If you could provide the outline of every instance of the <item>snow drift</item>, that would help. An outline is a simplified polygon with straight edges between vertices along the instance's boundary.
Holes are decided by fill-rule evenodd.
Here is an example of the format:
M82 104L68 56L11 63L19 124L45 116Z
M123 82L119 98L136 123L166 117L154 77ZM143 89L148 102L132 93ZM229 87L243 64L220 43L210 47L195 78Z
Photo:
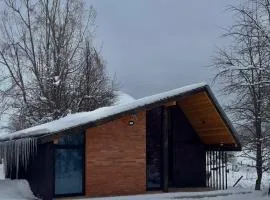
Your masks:
M29 183L25 180L14 180L6 179L4 180L0 180L0 200L35 200L39 199L35 197L32 192L30 188Z

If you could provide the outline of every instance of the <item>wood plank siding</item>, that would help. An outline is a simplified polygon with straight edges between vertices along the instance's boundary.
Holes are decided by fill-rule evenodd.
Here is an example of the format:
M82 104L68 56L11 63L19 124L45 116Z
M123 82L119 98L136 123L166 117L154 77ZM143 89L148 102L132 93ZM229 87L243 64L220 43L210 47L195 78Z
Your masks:
M230 131L224 122L217 110L208 96L206 92L202 92L183 98L177 102L181 108L185 114L192 126L198 134L198 135L205 144L214 145L226 144L231 145L235 145L236 141L231 134Z

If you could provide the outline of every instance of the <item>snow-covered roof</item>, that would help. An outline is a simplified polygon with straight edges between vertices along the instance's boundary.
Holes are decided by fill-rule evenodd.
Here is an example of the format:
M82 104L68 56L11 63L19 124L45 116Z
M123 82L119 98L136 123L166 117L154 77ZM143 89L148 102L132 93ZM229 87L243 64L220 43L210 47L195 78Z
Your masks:
M117 99L114 105L117 105L130 103L134 101L135 99L130 95L121 91L117 91L116 93Z
M118 103L115 105L107 107L103 107L90 112L82 112L68 115L68 116L43 124L15 132L7 134L0 135L0 141L7 140L17 139L27 137L36 137L47 134L51 134L65 131L66 130L98 121L119 114L134 110L143 107L145 107L154 103L161 102L168 100L172 98L195 90L202 89L207 87L207 83L197 83L199 84L194 84L183 87L165 92L150 96L135 100L132 97L125 95L126 101L124 102Z

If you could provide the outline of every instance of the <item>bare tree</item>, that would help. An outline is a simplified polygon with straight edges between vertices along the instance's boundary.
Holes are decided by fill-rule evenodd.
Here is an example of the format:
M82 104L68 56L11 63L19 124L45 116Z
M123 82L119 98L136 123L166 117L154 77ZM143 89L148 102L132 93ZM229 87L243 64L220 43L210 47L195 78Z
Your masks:
M214 66L219 70L214 80L221 82L222 92L226 95L230 95L231 99L228 104L227 110L231 115L235 123L242 134L242 139L245 145L244 147L243 156L255 160L256 165L257 177L255 189L260 190L263 173L269 169L269 156L270 152L268 147L270 139L269 124L269 116L270 112L269 108L270 98L269 94L270 88L270 9L268 0L248 0L238 7L230 7L234 13L236 18L235 23L227 31L225 36L231 38L232 44L226 49L220 49L214 59Z
M82 0L5 0L1 14L0 62L3 67L1 76L6 88L2 88L2 97L9 100L9 104L12 108L13 114L11 118L14 129L20 129L59 118L73 112L93 110L98 107L110 105L114 100L114 88L106 73L103 59L90 42L93 38L91 35L96 15L95 11L91 6L86 9L86 3Z

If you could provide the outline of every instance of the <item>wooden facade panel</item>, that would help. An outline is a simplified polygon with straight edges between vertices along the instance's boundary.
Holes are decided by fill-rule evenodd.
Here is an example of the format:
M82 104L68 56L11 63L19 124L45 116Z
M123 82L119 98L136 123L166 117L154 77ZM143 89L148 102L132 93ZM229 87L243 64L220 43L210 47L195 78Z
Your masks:
M230 145L234 145L234 143L229 143L232 142L223 137L218 137L218 141L219 141L221 142L217 144L217 139L215 139L208 137L201 137L202 142L203 141L207 141L207 144L210 145L215 145L226 144L232 146Z
M210 99L209 98L206 92L201 92L184 98L179 101L178 104L181 108L189 120L193 128L195 129L199 136L205 144L217 144L215 145L224 144L235 144L236 142L228 129L220 115Z

